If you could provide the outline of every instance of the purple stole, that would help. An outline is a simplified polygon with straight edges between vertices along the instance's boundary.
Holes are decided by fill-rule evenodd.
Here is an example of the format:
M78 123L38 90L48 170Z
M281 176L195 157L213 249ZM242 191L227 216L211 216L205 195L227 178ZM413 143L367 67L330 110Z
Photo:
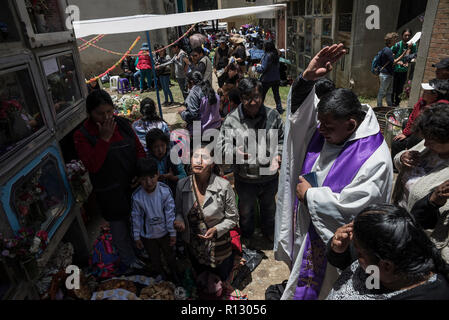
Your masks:
M340 193L346 186L350 184L362 166L381 145L385 139L380 132L378 134L350 142L346 144L340 153L326 177L323 183L323 187L327 186L335 193ZM306 240L298 281L293 300L317 300L319 295L324 278L327 265L327 260L325 255L326 245L321 239L317 233L311 221ZM325 140L317 129L309 144L301 173L302 175L310 173L324 145ZM294 210L294 229L296 226L296 218L299 205L299 200L296 198Z

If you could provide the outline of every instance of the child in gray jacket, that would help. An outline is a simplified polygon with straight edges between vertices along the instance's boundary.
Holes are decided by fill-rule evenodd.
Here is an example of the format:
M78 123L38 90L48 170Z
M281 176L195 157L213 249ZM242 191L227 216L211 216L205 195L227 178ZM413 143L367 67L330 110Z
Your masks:
M176 240L176 232L173 225L175 218L175 206L173 197L170 188L163 183L158 181L159 176L157 164L153 159L139 159L138 166L138 176L140 180L140 187L133 193L132 200L132 211L131 215L132 223L133 235L137 248L141 249L145 248L150 257L152 270L156 274L164 274L161 262L161 250L172 272L173 281L177 282L176 261L174 247Z

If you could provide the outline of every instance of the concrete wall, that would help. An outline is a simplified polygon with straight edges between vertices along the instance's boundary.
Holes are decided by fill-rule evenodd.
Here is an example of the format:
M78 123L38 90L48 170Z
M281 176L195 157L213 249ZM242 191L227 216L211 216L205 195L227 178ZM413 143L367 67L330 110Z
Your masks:
M352 46L352 61L351 76L355 84L353 89L358 95L365 96L373 96L377 95L379 85L378 78L370 72L372 59L384 45L384 38L385 34L396 30L400 6L400 1L382 0L372 1L374 0L355 0L354 4L353 19L355 19L355 29L352 30L353 35ZM368 16L365 11L368 6L374 4L380 8L380 29L367 30L366 26L366 20Z
M145 14L166 14L166 8L170 8L164 1L140 0L123 1L119 0L96 1L86 0L68 0L69 4L77 5L80 9L80 19L83 20L103 18L107 18ZM86 77L90 77L96 75L105 71L121 58L121 56L110 54L92 47L80 52L83 71ZM137 36L141 36L141 39L132 52L137 54L143 42L147 42L145 32L139 33L128 33L111 35L107 35L96 44L99 46L114 51L123 53L127 51ZM154 47L155 43L168 44L167 29L154 30L150 32L151 43ZM117 74L121 72L121 68L116 68L112 74ZM83 42L78 39L78 43L80 46ZM89 36L86 40L90 39L94 36Z

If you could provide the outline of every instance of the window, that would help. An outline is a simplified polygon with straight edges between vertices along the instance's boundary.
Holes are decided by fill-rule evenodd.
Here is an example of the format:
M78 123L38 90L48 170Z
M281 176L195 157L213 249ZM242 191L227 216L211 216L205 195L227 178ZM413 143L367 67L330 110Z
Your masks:
M42 116L38 103L38 99L35 93L30 74L26 67L22 67L15 71L0 73L0 157L8 152L39 130L44 124Z
M297 36L296 45L298 46L294 49L298 52L302 52L301 53L305 51L304 41L304 37L302 36Z
M348 14L340 14L339 19L339 31L344 32L351 32L352 28L352 14L350 13Z
M332 14L332 0L323 0L323 13L324 15L331 14Z
M15 24L14 20L14 16L10 7L9 6L9 2L6 2L6 8L4 3L0 12L0 43L11 42L15 42L20 41L19 33Z
M44 59L42 61L43 68L49 85L51 90L53 105L56 114L58 114L72 106L81 98L81 95L73 57L71 53Z
M314 14L317 15L321 15L321 0L314 0Z
M306 0L306 15L312 15L313 13L313 0Z
M331 37L332 35L332 19L328 18L326 18L322 20L323 25L322 26L322 36L327 37Z
M305 53L308 55L312 55L312 44L313 26L313 19L306 19L306 23L305 42Z
M25 176L21 178L12 186L11 201L11 207L15 213L19 223L20 227L32 228L36 232L40 230L50 230L57 218L61 216L67 207L67 192L58 167L58 159L50 154L45 156L37 166Z
M59 4L59 0L26 0L26 7L33 29L34 33L38 34L42 33L46 33L57 32L65 31L63 20L61 16L62 12Z
M299 18L298 21L298 33L299 33L303 34L304 32L304 25L305 23L303 18Z
M298 3L297 1L293 1L293 2L288 3L291 4L291 16L297 16L298 14Z
M306 12L305 11L305 7L306 3L305 0L299 0L298 5L298 16L304 16Z

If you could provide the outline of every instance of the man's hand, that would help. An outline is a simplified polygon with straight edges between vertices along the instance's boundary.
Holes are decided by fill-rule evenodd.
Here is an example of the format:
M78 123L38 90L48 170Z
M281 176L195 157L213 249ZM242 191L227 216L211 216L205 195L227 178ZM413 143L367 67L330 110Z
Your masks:
M140 181L141 180L137 177L134 177L131 183L131 188L135 188L139 185Z
M279 155L275 157L274 157L271 162L270 169L268 169L272 172L276 172L280 167L281 161L281 156Z
M342 43L338 44L335 44L329 47L323 48L312 60L303 74L303 78L309 81L313 81L325 76L327 74L333 69L332 65L342 57L346 52Z
M305 194L308 189L312 188L311 184L304 178L301 175L299 178L299 182L296 189L296 194L299 200L299 201L304 202Z
M143 243L140 239L135 241L136 247L140 250L142 250L144 247Z
M213 238L213 237L216 233L217 231L216 227L213 227L209 229L204 236L200 234L198 234L198 237L205 240L209 240Z
M177 112L179 114L180 114L186 110L184 107L182 107L178 109Z
M169 246L172 247L176 244L176 236L170 236L169 242Z
M331 248L334 252L339 253L344 253L347 249L353 237L353 222L350 222L352 223L343 226L337 229L331 242Z
M449 180L442 184L437 187L431 195L430 200L430 201L438 207L443 207L446 203L449 198Z
M407 138L403 133L401 133L397 135L393 138L393 141L401 141Z
M174 226L175 230L179 232L183 232L185 229L185 223L181 221L174 221Z
M107 142L110 140L114 132L116 127L116 123L114 119L115 118L108 118L103 124L103 125L97 122L97 124L99 131L99 138Z
M418 166L420 162L419 155L420 157L420 153L417 151L407 151L403 153L400 158L400 162L405 166L410 168Z

